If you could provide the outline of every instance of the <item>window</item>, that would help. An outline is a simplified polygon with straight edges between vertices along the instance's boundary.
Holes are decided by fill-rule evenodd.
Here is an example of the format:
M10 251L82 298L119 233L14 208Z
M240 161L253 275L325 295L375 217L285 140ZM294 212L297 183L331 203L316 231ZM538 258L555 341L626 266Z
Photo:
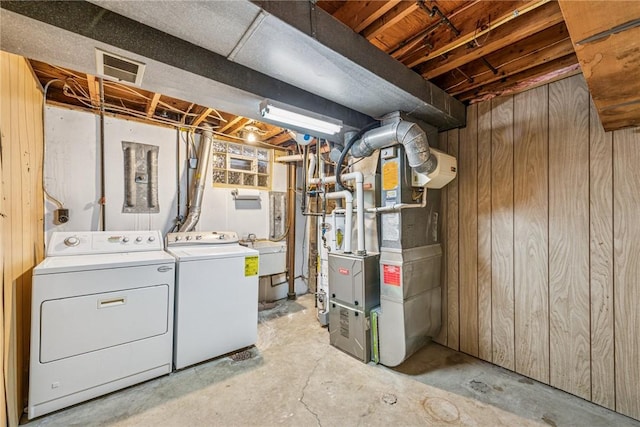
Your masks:
M251 187L256 187L268 189L270 185L269 179L271 166L270 160L271 156L271 150L221 141L214 141L213 146L212 160L213 172L213 185L225 185Z

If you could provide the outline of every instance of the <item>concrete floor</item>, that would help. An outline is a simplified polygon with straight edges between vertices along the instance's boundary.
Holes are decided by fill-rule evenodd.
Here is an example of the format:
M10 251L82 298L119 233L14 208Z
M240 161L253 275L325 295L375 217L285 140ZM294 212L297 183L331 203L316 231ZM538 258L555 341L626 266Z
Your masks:
M362 363L330 346L327 331L316 323L312 295L306 295L293 302L280 301L274 308L260 312L259 336L257 346L247 351L189 368L34 420L27 426L196 426L213 425L226 426L271 425L312 426L392 425L547 426L640 426L638 422L521 376L435 344L427 346L397 369Z

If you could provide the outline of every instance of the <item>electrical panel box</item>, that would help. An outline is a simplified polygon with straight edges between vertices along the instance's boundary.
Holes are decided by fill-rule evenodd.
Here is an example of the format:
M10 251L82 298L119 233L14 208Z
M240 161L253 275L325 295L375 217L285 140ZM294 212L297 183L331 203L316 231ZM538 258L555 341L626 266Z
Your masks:
M330 294L329 317L330 344L335 347L367 363L371 358L371 340L369 315L372 308L379 305L380 299L379 266L379 254L361 256L339 253L330 253L329 258L329 290Z

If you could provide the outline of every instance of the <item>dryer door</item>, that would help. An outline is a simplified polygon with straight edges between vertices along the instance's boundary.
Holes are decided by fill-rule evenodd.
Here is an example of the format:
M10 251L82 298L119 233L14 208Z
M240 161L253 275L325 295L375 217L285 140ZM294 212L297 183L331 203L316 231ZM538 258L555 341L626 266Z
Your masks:
M167 333L169 325L169 285L164 285L153 286L43 301L41 305L40 362L45 363L147 338Z

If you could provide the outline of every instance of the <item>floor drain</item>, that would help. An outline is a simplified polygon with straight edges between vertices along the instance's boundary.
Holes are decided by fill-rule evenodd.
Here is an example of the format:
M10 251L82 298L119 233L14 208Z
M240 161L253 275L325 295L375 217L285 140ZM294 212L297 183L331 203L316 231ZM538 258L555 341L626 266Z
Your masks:
M386 393L384 395L383 393L382 400L383 402L389 405L393 405L397 403L397 398L394 394Z
M252 352L248 350L244 350L233 354L229 357L234 361L242 361L247 360L253 358L253 356Z

